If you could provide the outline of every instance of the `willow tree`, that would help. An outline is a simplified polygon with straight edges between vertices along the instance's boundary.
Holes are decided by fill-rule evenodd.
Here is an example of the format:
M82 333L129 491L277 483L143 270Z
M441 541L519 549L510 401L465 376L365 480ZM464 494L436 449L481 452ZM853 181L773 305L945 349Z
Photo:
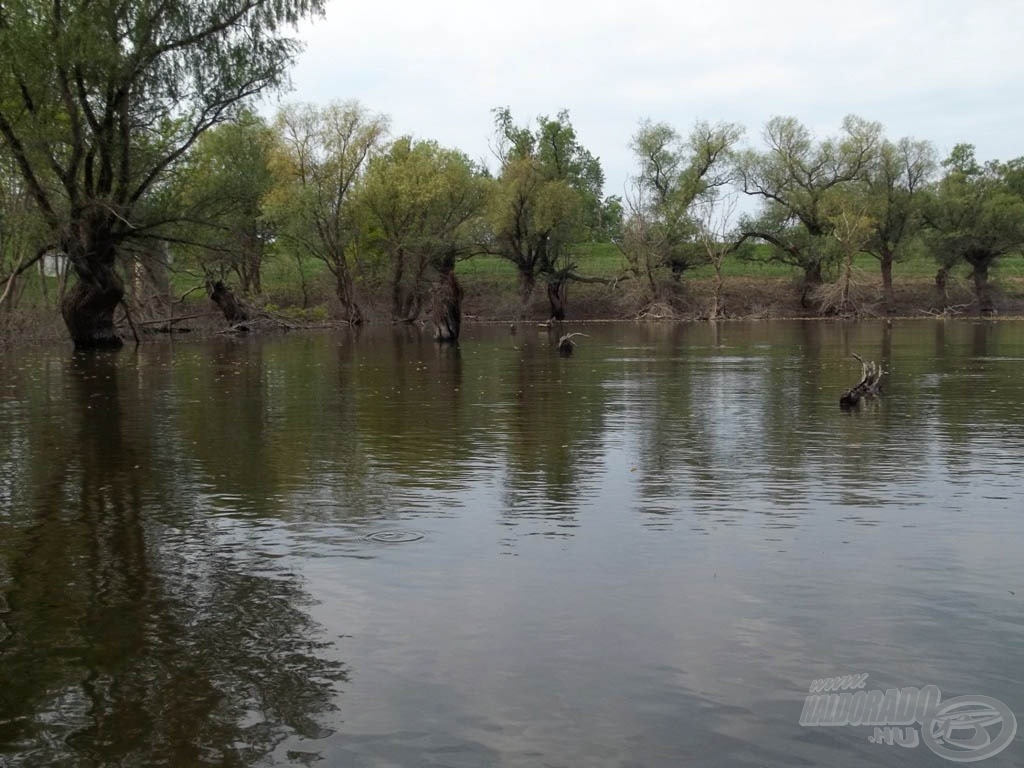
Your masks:
M520 283L521 315L525 315L538 278L545 279L552 319L565 319L566 289L569 280L587 280L577 273L573 247L600 229L607 218L605 202L601 198L604 176L599 160L579 143L567 111L562 111L554 118L538 117L536 129L516 125L508 108L494 109L501 169L488 206L497 254L515 265Z
M832 238L834 204L832 198L846 186L862 179L880 144L882 130L880 124L849 116L844 119L840 136L817 141L806 127L792 117L774 117L767 124L762 135L767 148L762 152L748 151L739 157L737 169L743 191L761 200L764 206L756 216L747 217L741 224L745 236L762 239L773 247L769 259L801 268L804 272L802 300L806 305L810 291L823 283L823 272L838 256Z
M274 236L272 224L263 214L263 200L272 187L273 179L270 167L271 155L277 136L263 118L246 109L237 119L217 126L203 135L190 153L185 167L177 174L172 188L176 205L188 218L174 229L175 239L182 241L182 250L191 255L210 282L227 280L230 273L234 274L245 294L253 296L262 293L262 270L268 247Z
M639 280L650 300L660 300L662 291L661 273L668 271L677 281L689 267L720 257L710 255L701 237L708 222L704 220L711 212L719 190L730 181L730 162L734 148L742 134L742 128L736 124L698 122L685 139L669 124L644 121L630 142L639 169L632 179L632 193L626 198L629 212L625 223L621 246L634 276Z
M942 267L947 270L963 261L970 265L980 312L987 315L996 309L989 285L990 271L1001 257L1024 249L1024 157L1006 162L990 161L982 165L976 161L974 145L958 144L942 164L945 172L933 191L925 213L928 229L926 236L928 244Z
M934 146L929 142L902 137L898 142L883 141L866 168L863 177L867 195L868 212L872 219L870 234L862 248L880 262L884 297L887 308L891 310L895 303L893 284L893 264L907 251L921 227L927 186L937 166Z
M322 12L324 0L60 0L6 0L0 7L0 134L48 226L50 243L68 256L78 281L62 300L62 315L77 348L120 346L113 315L125 292L117 269L117 257L129 243L155 238L175 213L152 204L155 193L202 133L230 116L250 97L281 85L299 44L286 33L304 16Z
M439 340L454 341L458 338L461 321L461 290L455 277L456 262L481 249L484 241L481 222L489 181L472 161L459 151L445 148L432 141L415 141L407 136L395 140L389 148L372 159L357 196L366 248L377 253L390 273L391 314L394 321L413 322L418 318L428 295L431 299L431 311Z
M323 262L335 279L335 289L344 319L355 326L363 322L363 315L356 297L352 263L352 250L358 242L358 208L355 202L357 188L371 158L378 150L387 130L387 118L370 112L355 101L333 103L323 107L312 104L291 104L281 109L275 122L280 141L271 161L276 182L266 201L267 212L277 223L279 237L305 254Z

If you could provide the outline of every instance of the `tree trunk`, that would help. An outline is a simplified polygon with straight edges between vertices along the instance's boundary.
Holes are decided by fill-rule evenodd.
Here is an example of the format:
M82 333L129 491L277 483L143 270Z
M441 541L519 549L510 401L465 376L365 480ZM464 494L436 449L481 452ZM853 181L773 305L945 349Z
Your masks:
M547 294L551 312L550 319L554 321L563 321L566 316L567 290L567 280L563 278L558 278L547 282Z
M894 256L892 252L886 250L882 252L880 261L884 301L887 311L892 311L895 307L895 299L893 285L893 268Z
M520 288L520 303L519 320L525 320L527 315L535 284L535 277L532 270L525 270L521 269L519 272Z
M810 296L813 290L823 284L821 261L815 261L804 265L804 274L803 283L801 287L801 304L805 309L811 305Z
M880 392L882 378L885 374L884 370L873 361L867 362L854 353L855 358L862 363L862 378L855 386L841 395L840 400L840 407L845 410L853 408L859 405L862 399L876 397Z
M431 314L435 330L435 340L444 343L457 343L461 328L461 303L463 292L456 278L454 270L448 270L441 278L432 295Z
M232 324L243 322L249 319L249 314L245 307L235 296L229 287L221 281L217 281L208 285L208 293L210 298L220 309L227 321Z
M337 276L336 287L336 293L342 308L342 315L345 321L352 325L360 325L363 321L362 313L354 296L354 290L351 282L351 278L347 276Z
M391 289L392 307L391 312L393 322L407 319L407 304L402 285L405 263L405 255L403 250L399 248L393 258L393 268L391 282Z
M944 308L948 305L948 276L950 269L948 266L942 266L937 271L935 279L935 285L938 304Z
M992 314L994 311L994 303L990 292L988 279L989 261L985 259L974 261L974 270L973 275L976 295L979 306L979 310L981 314Z
M73 265L77 280L73 288L62 297L61 313L76 349L119 348L123 343L114 326L114 313L124 294L124 285L115 268L116 248L107 222L100 220L80 223L79 237L65 241L64 250Z
M719 319L723 312L722 307L722 296L724 283L722 273L722 265L721 261L717 260L713 262L715 271L715 276L713 300L712 308L708 318L713 321Z

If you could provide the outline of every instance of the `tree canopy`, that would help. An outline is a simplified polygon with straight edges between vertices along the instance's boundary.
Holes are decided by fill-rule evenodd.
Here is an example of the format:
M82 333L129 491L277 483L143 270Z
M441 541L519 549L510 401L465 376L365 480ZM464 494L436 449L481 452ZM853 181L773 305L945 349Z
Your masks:
M131 3L109 0L57 0L51 3L12 0L0 6L0 134L48 227L51 243L70 257L78 282L61 307L72 338L80 346L107 346L121 343L113 327L113 312L123 295L123 286L114 268L115 255L126 242L159 238L161 226L175 218L175 212L148 206L150 193L166 180L167 171L179 163L203 132L234 115L249 97L282 84L299 44L284 31L304 16L322 11L324 0L145 0Z

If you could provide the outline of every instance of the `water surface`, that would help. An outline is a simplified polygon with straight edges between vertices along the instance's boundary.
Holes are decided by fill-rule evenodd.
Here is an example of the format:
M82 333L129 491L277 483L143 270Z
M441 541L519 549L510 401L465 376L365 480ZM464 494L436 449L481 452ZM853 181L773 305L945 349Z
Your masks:
M674 326L588 325L573 358L560 358L536 327L470 326L459 349L440 348L414 329L148 345L114 354L75 355L65 349L17 349L0 356L0 765L36 765L637 766L948 765L927 749L871 744L869 727L800 727L799 717L812 679L867 672L869 688L938 685L945 697L981 693L1024 713L1024 323L920 322L850 324L788 322ZM840 412L838 398L860 375L851 351L882 362L891 373L886 397L853 413ZM1024 765L1023 736L982 766Z

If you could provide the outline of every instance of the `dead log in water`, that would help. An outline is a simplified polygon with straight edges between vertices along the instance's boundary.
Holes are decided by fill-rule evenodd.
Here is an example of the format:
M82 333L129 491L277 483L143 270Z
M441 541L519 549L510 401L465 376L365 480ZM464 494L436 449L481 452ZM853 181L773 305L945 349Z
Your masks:
M857 407L863 399L872 399L880 394L882 377L885 373L882 368L873 361L867 362L854 352L852 356L862 364L862 376L860 381L852 388L844 393L840 398L840 408L847 409Z
M572 355L576 345L572 337L581 336L587 336L583 333L577 332L563 335L559 340L557 346L558 351L561 356L567 357Z

